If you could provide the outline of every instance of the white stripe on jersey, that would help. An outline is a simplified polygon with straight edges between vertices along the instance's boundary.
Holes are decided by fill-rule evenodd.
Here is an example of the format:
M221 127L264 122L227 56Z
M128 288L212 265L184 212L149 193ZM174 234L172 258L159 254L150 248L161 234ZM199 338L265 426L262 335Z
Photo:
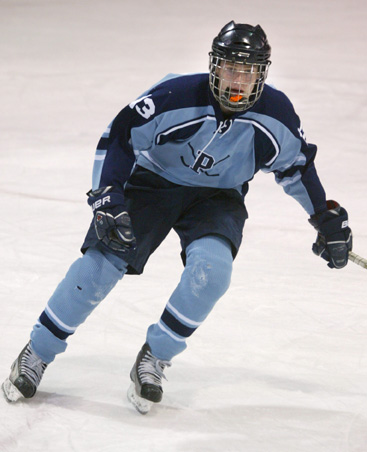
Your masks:
M260 129L270 140L272 143L275 149L275 155L266 163L264 164L267 166L271 166L274 162L278 156L280 152L280 149L278 144L276 140L272 134L263 126L259 123L253 120L248 119L236 118L236 120L234 121L249 123Z
M190 121L180 124L169 129L164 132L163 132L158 135L156 140L157 144L159 144L161 136L164 136L169 134L175 131L186 127L192 125L202 122L206 120L212 120L216 121L216 117L208 115L203 117Z

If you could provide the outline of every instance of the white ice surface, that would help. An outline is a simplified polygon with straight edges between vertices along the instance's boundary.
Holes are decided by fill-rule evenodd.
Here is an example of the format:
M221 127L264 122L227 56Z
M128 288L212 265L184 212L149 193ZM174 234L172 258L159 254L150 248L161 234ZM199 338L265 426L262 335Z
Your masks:
M126 399L130 368L144 339L147 326L157 320L182 271L177 237L172 233L151 259L142 277L126 277L71 339L69 349L48 368L38 394L33 400L11 405L0 399L0 451L103 452L131 451L204 452L365 452L367 448L367 271L353 264L341 271L331 270L309 251L315 235L302 208L277 187L272 175L259 174L252 183L247 201L250 218L246 225L243 244L235 264L231 287L201 328L190 339L188 348L167 372L164 401L145 417L132 410ZM205 71L212 38L228 20L263 25L273 49L270 80L289 95L301 117L309 141L318 143L317 169L329 196L348 208L357 253L367 256L366 166L367 72L367 8L365 0L281 0L277 1L205 0L119 0L0 0L0 79L1 299L0 378L6 378L11 363L27 341L32 326L56 286L76 257L91 217L84 193L90 188L94 150L100 135L118 110L169 72Z

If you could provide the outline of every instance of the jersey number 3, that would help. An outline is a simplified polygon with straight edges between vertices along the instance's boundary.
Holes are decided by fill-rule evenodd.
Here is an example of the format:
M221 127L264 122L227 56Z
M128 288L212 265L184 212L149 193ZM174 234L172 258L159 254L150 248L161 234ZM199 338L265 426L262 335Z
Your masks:
M133 109L134 108L143 118L147 119L153 115L154 115L155 111L155 105L153 101L150 97L152 95L148 95L141 98L129 104L129 107Z

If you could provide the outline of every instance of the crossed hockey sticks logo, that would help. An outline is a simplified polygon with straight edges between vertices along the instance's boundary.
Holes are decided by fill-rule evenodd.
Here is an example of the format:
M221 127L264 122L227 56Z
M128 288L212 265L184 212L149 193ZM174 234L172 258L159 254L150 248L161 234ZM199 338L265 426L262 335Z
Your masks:
M190 143L188 143L192 153L194 160L195 158L194 164L190 165L186 163L183 156L180 157L183 165L193 170L198 174L203 173L207 176L213 177L221 175L219 173L213 174L208 173L208 170L212 169L212 168L230 157L230 155L228 155L224 158L216 162L213 156L204 152L199 150L196 156L194 149Z

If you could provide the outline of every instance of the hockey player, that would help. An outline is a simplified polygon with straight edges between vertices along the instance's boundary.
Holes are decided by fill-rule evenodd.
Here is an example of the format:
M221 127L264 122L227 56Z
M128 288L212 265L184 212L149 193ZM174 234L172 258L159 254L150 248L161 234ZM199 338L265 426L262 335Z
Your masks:
M100 140L96 151L92 190L88 194L88 203L92 208L94 217L82 247L83 257L74 262L46 305L31 333L30 340L13 364L9 378L1 386L9 402L34 396L46 368L67 346L66 341L125 274L141 274L149 257L173 228L180 237L184 267L180 282L168 301L158 322L148 328L145 342L131 371L131 385L128 391L128 398L141 413L148 412L153 402L161 402L164 370L175 356L186 348L186 341L203 322L217 301L226 291L229 286L233 262L241 242L243 225L247 217L244 201L249 182L260 169L273 174L285 191L299 202L310 216L310 223L317 229L317 238L312 250L328 261L330 268L343 268L347 263L352 241L347 212L334 201L327 201L314 165L316 146L305 141L299 119L287 97L281 92L265 84L270 62L271 49L262 27L232 22L223 28L213 42L210 54L209 74L169 75L123 109L108 127Z

